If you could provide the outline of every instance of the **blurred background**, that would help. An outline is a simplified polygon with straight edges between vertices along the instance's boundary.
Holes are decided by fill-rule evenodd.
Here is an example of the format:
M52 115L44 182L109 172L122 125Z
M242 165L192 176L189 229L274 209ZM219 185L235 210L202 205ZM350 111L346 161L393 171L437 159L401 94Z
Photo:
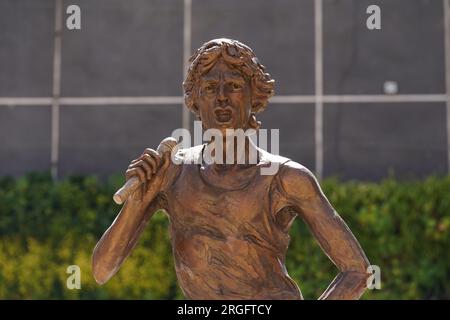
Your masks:
M163 299L182 298L176 282L166 228L168 221L161 212L156 215L136 250L116 277L102 288L92 281L89 259L94 245L120 208L112 203L111 195L122 182L124 169L147 147L154 148L176 128L192 128L193 117L183 105L181 86L190 56L201 44L214 38L226 37L239 40L251 47L276 82L275 94L266 110L257 116L265 128L280 128L280 153L310 168L321 181L327 196L358 238L372 263L381 266L382 289L367 291L365 299L448 299L450 295L449 231L450 223L450 0L283 0L279 1L159 0L0 0L0 298L24 299L107 298ZM336 270L322 253L301 222L296 222L291 232L292 240L287 262L290 274L299 284L306 298L317 298L336 274ZM69 290L66 286L66 266L78 264L82 271L82 290ZM81 10L81 30L69 30L66 25L69 5L78 5ZM378 5L381 10L381 30L369 30L366 25L369 5Z

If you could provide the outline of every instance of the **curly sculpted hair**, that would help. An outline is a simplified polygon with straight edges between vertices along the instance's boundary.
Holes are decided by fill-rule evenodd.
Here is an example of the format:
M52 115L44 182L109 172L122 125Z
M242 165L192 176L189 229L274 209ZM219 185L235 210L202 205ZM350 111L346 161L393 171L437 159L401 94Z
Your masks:
M265 67L260 63L252 50L244 44L236 40L226 39L222 38L209 41L203 44L189 59L190 64L185 81L183 82L184 96L186 106L193 112L198 114L198 109L195 104L197 92L196 88L199 80L202 75L206 73L221 59L231 67L237 70L246 78L250 80L252 91L252 112L255 114L264 110L268 103L269 98L274 95L274 85L275 81L265 71Z

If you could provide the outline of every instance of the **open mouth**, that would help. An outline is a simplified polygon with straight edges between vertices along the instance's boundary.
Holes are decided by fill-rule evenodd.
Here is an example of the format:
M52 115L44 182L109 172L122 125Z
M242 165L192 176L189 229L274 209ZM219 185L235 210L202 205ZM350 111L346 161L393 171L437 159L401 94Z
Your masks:
M214 114L217 121L221 123L228 123L230 122L232 118L232 114L231 110L225 109L217 109Z

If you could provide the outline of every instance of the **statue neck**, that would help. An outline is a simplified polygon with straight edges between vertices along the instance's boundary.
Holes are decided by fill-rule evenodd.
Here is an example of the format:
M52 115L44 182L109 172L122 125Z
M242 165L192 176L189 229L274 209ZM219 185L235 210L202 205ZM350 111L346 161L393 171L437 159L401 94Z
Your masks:
M244 139L240 140L232 136L228 137L225 137L219 141L215 141L213 140L207 143L203 153L204 162L210 165L216 166L221 168L225 167L229 167L237 165L253 165L257 164L259 157L257 147L247 135Z

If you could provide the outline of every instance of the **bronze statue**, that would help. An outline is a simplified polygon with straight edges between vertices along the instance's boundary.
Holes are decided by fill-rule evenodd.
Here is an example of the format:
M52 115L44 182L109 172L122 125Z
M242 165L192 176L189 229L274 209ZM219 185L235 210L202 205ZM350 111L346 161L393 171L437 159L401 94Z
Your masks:
M205 148L212 145L221 148L225 155L228 151L227 129L259 129L260 124L254 115L264 109L273 93L274 82L249 47L235 40L215 39L204 44L190 59L191 64L184 85L186 106L202 121L203 130L214 128L223 133L223 141L214 138L202 145L178 150L175 156L184 161L180 165L171 160L170 143L163 143L167 148L146 149L142 155L131 162L126 174L128 184L121 196L131 193L115 220L99 241L93 253L93 273L97 282L103 284L116 273L135 245L144 227L156 210L163 209L170 219L170 234L178 281L185 296L190 299L303 299L300 289L289 276L285 267L285 257L290 239L288 232L295 217L299 216L304 220L325 253L341 271L319 299L357 299L365 292L369 262L359 244L347 226L330 204L312 173L305 167L289 159L269 153L257 147L247 137L244 148L234 148L234 164L206 163L202 158ZM280 167L275 175L261 175L260 169L276 163ZM256 164L249 161L251 152L257 152Z

